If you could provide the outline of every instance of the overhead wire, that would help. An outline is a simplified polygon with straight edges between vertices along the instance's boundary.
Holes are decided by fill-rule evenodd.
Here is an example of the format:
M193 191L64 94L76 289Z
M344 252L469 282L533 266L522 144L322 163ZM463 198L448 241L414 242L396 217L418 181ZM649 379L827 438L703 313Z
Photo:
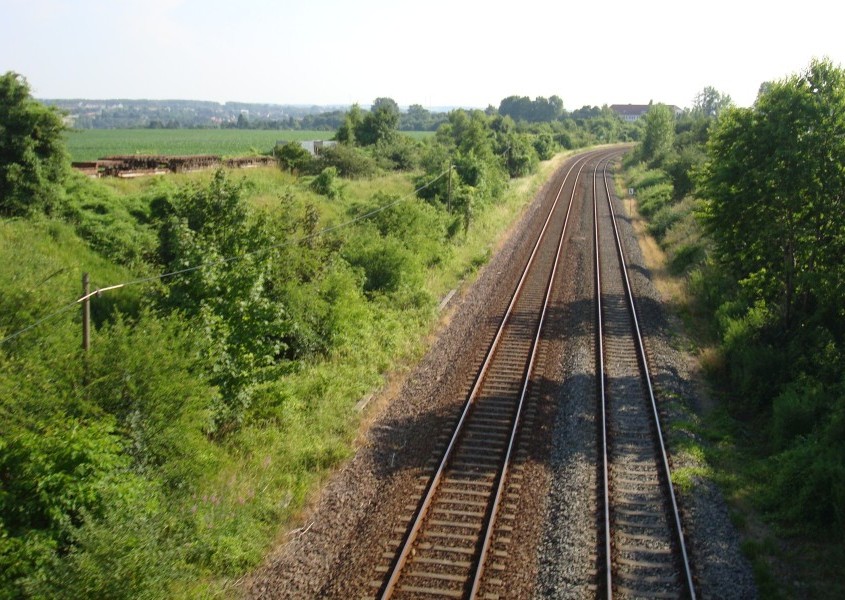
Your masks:
M219 266L240 260L258 254L294 244L300 244L337 230L347 227L369 218L402 202L434 184L450 171L451 167L438 174L435 178L409 193L389 203L348 220L339 224L324 228L306 236L263 247L252 251L218 260L200 264L165 273L136 279L96 289L59 308L53 312L42 317L33 323L5 337L0 340L1 345L33 329L39 325L60 315L84 301L108 291L161 280L172 277L215 266Z

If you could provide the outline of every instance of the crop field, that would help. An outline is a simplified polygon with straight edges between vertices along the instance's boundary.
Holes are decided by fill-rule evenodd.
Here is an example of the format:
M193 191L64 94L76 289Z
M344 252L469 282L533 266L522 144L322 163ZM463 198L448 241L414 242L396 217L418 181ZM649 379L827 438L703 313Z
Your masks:
M332 138L336 131L294 130L191 129L90 129L68 131L66 135L67 146L73 161L91 161L105 156L135 154L178 155L213 154L228 157L264 154L269 152L278 141L323 140ZM431 136L433 132L406 132L416 140Z
M67 146L73 161L88 161L111 155L142 154L171 155L213 154L227 157L269 153L277 141L328 139L334 136L335 131L284 130L196 129L122 129L96 130L70 130L66 135Z

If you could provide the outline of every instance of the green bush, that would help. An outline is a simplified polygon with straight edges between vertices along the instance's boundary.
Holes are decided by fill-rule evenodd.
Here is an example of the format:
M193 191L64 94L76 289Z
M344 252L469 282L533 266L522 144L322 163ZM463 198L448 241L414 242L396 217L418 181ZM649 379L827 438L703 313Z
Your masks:
M825 403L825 390L821 384L805 376L788 383L783 390L774 398L770 426L772 434L771 439L774 447L780 449L785 448L797 438L812 434L816 428Z
M641 186L635 190L638 200L640 211L647 216L653 216L659 211L665 207L667 207L672 200L673 189L672 184L667 182L646 186Z
M297 141L290 141L280 146L278 145L274 147L273 154L281 168L290 172L299 174L308 172L313 169L314 160L310 153Z
M800 531L811 532L828 540L845 541L845 469L845 444L842 439L830 440L813 436L802 438L790 449L772 457L774 478L767 499L767 506L784 522Z
M402 241L390 235L384 237L377 235L361 236L353 243L346 246L342 252L345 259L354 267L361 269L364 274L364 289L368 294L397 292L401 286L412 286L422 281L422 268L414 254L406 248Z
M377 142L374 147L374 156L380 167L389 170L412 171L419 167L421 159L420 143L415 141L406 135L396 135L384 140Z
M340 176L352 179L373 177L378 169L375 160L367 154L364 150L343 144L338 144L323 149L315 163L317 173L328 167L335 167Z
M542 133L535 136L533 142L533 146L537 154L538 158L542 161L550 160L558 150L557 145L551 133Z
M338 199L342 196L343 188L338 179L338 171L336 167L326 167L311 181L310 188L317 193L323 195L332 200Z

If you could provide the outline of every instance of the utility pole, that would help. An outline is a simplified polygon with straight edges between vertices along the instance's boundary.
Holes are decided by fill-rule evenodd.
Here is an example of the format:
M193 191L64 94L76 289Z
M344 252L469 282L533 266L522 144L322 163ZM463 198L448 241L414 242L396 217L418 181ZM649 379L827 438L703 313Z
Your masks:
M83 292L82 299L82 349L87 353L90 349L90 304L89 289L90 285L88 272L84 272L82 275L82 286Z
M453 168L451 160L450 161L448 175L447 195L448 209L448 213L451 214L451 207L452 185L452 170Z

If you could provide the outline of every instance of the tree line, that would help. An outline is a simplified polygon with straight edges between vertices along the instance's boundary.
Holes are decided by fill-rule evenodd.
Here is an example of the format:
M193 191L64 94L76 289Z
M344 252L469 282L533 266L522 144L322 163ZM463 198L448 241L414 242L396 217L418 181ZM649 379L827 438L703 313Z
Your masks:
M764 83L752 107L734 107L728 97L709 87L696 97L694 108L677 120L666 106L653 106L646 117L642 140L629 163L641 210L649 216L651 229L670 251L670 268L687 276L694 299L690 308L708 324L708 331L718 345L719 359L709 366L731 416L750 439L760 468L758 508L788 530L839 543L845 531L845 264L842 260L845 244L845 70L828 60L813 60L806 69L781 80Z

